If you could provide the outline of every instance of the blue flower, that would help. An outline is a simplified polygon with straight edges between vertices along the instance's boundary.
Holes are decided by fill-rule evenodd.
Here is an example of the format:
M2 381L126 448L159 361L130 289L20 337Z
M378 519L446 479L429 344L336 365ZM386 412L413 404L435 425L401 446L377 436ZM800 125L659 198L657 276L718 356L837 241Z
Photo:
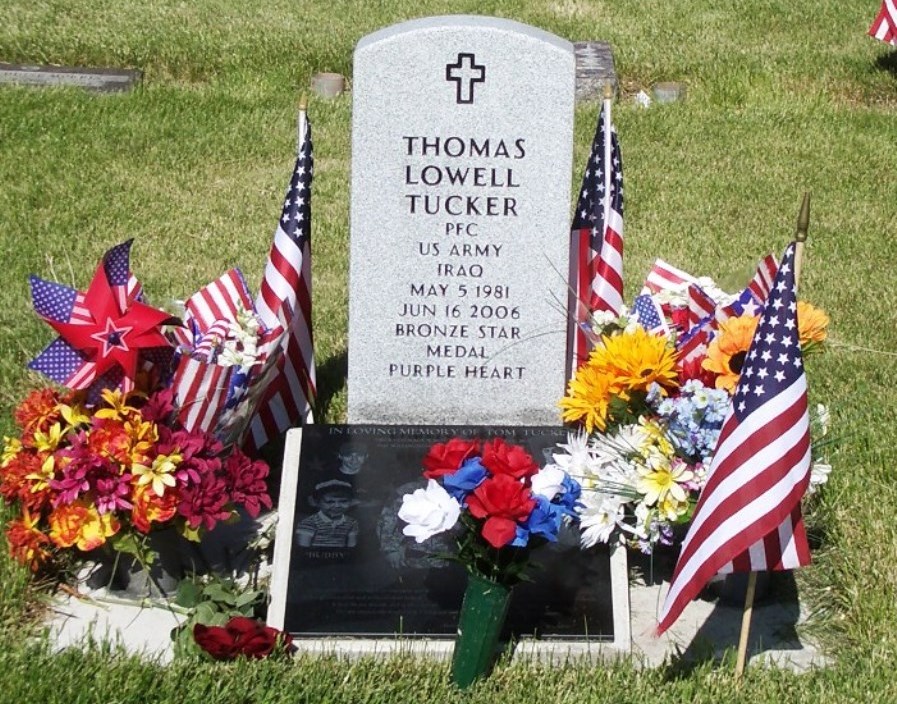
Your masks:
M474 457L465 461L458 470L451 474L443 475L443 485L447 492L457 500L462 506L466 506L466 496L483 482L488 477L488 472L482 465L479 457Z
M562 513L566 514L572 517L577 517L576 509L582 492L581 484L569 475L567 475L564 480L562 485L564 490L558 498L558 506L562 509Z
M510 544L517 547L525 547L528 543L531 535L539 535L552 542L556 542L564 510L561 505L553 504L543 496L535 495L536 505L527 520L522 524L518 524L515 538Z

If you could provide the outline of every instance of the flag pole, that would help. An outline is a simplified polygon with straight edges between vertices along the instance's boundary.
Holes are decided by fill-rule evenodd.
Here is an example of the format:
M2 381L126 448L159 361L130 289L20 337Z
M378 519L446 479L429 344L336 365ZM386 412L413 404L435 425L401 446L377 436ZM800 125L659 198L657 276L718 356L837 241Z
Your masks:
M810 197L809 192L805 192L798 218L797 225L795 253L794 262L795 288L799 287L799 283L804 253L805 243L807 238L809 222L809 209Z
M740 681L744 671L756 586L757 571L750 571L748 579L739 642L735 673L736 682ZM795 239L794 272L795 290L798 288L805 243L807 238L809 223L809 192L805 192L799 214Z

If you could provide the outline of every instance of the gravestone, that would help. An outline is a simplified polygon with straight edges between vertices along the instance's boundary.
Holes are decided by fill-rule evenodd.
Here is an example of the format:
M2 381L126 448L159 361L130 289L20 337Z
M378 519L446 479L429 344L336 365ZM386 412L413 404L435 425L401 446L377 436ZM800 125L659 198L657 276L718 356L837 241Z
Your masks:
M374 33L360 40L354 56L349 328L348 415L350 423L373 423L550 425L560 423L556 403L565 390L565 338L575 71L573 44L543 31L516 22L486 17L451 16L410 21Z
M616 94L619 87L610 43L599 41L583 41L574 43L574 48L576 59L576 101L591 100L597 100L602 99L605 85L610 85Z

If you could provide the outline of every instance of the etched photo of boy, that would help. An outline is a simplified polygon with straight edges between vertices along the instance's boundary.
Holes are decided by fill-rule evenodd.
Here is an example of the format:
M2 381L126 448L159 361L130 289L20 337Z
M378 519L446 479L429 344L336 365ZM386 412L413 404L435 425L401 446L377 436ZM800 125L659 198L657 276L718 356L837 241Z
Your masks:
M319 511L297 522L295 532L296 544L303 548L326 549L343 549L356 547L358 539L358 521L347 513L354 505L354 491L351 483L336 478L316 483L310 502Z

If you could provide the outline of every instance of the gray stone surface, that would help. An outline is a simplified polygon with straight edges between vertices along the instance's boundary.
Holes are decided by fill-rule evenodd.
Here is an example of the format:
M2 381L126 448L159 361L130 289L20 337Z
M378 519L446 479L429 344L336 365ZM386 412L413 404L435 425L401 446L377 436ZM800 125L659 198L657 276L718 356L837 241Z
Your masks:
M599 41L584 41L574 43L576 62L576 101L603 99L604 84L610 84L616 93L618 89L618 83L612 51L610 43Z
M360 40L354 58L348 407L349 422L542 425L559 423L556 404L564 390L565 333L575 70L573 45L532 26L495 18L454 16L409 21L377 32Z
M118 92L128 90L141 80L141 71L121 69L54 66L20 65L0 63L0 83L42 86L75 86L98 92Z

